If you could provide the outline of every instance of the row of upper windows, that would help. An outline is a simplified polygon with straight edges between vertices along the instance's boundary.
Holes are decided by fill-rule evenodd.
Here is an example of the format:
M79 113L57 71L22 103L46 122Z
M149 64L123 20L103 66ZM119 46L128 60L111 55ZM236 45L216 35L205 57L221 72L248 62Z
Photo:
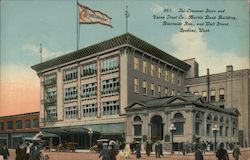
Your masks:
M151 63L150 66L150 74L153 78L155 76L156 72L157 69L157 76L159 79L164 78L165 81L169 81L174 84L181 85L181 74L177 72L175 72L168 70L164 70L163 67L158 66L158 67L154 64ZM148 65L145 59L144 61L143 59L142 64L142 73L147 74L148 70ZM139 71L139 64L140 62L138 57L134 57L134 70L135 70Z
M224 101L225 99L225 92L224 88L220 88L219 91L219 101ZM214 89L210 90L210 101L216 101L216 91L217 90ZM195 95L201 95L206 101L207 99L207 91L203 91L200 93L197 91L193 92L194 94Z
M159 96L159 97L164 96L169 96L180 95L180 91L176 91L175 89L170 89L167 87L165 87L165 88L160 85L157 85L153 83L150 83L150 93L146 93L148 92L147 86L147 82L146 80L142 80L142 89L140 92L139 88L140 88L139 86L140 82L139 84L139 80L138 78L134 78L134 92L137 93L142 93L144 95ZM156 86L157 88L157 93L156 90ZM163 91L164 88L164 93Z
M15 128L14 127L14 122L12 121L8 121L6 125L7 128L6 129L23 129L23 121L21 120L16 120L15 123L16 123ZM31 126L31 120L28 120L28 119L24 121L25 125L24 128L34 128L39 128L39 120L37 119L33 119L32 123L32 127ZM0 130L5 130L5 123L3 122L1 122L0 125Z

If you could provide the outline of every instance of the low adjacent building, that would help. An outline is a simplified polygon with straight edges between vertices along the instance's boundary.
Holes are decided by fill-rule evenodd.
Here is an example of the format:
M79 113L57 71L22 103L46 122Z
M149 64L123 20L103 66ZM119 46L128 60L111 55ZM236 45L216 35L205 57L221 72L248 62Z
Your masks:
M39 134L39 112L31 112L33 113L20 114L16 115L4 116L0 117L0 143L5 143L7 144L9 148L15 148L17 147L19 142L21 142L26 139L30 139L34 137L38 132Z

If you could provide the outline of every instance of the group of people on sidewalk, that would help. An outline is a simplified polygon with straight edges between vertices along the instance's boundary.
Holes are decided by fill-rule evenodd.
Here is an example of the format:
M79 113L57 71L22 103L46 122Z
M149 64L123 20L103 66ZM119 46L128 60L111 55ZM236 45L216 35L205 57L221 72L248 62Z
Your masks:
M100 158L101 156L102 160L116 160L116 156L118 155L119 151L119 150L116 144L114 143L109 143L111 144L105 143L103 143L102 149L99 156Z
M4 144L0 146L0 156L2 156L0 159L3 158L3 160L8 160L8 158L10 155L8 150L7 145L6 143L2 143Z
M226 149L224 149L224 143L222 143L221 142L220 147L216 152L216 156L218 160L229 160L229 158L228 153ZM203 155L202 146L197 146L195 153L195 160L204 160ZM239 143L237 143L236 145L235 143L233 150L233 154L232 154L234 158L234 160L239 160L239 157L241 154L239 146Z
M16 149L16 156L15 160L40 160L40 156L41 146L38 142L34 141L36 142L30 143L29 142L25 143L19 142L18 147Z

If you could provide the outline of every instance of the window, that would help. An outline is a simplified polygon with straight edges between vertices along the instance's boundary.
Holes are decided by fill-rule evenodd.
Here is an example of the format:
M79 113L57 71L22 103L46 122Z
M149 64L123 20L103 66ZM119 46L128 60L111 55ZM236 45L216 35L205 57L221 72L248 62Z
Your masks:
M202 96L206 102L207 99L207 92L206 91L202 91Z
M109 101L107 102L103 102L102 105L102 113L104 116L109 115L115 115L119 114L120 110L119 103L119 101Z
M195 133L196 135L200 135L201 128L202 122L202 113L201 112L197 112L195 118Z
M154 64L151 64L150 73L152 77L154 76L155 72L155 68Z
M97 113L97 108L96 104L87 104L82 106L83 112L83 117L96 117Z
M119 78L112 78L114 79L103 80L102 83L102 94L108 94L112 93L119 92Z
M161 78L162 76L162 70L159 66L158 71L158 78Z
M224 94L224 88L220 88L222 89L219 89L219 101L224 101L225 100L224 97L225 99Z
M167 87L165 87L165 96L168 96L168 92L169 92Z
M67 81L77 79L77 77L78 71L76 70L78 70L76 66L75 68L71 68L64 70L64 81Z
M151 83L151 96L154 96L155 94L155 84L153 83Z
M176 81L177 85L181 85L181 76L179 72L176 76L176 79L177 83Z
M158 85L158 96L161 97L161 85Z
M175 73L173 71L171 74L171 81L174 85L175 83Z
M96 75L97 70L96 67L96 63L92 63L84 65L81 67L81 73L82 71L81 76L84 77L94 75Z
M39 120L37 119L33 119L32 123L32 127L35 128L39 128Z
M139 70L139 58L138 57L134 57L134 70Z
M147 62L145 61L143 61L143 73L146 74L147 72Z
M72 87L68 88L65 88L64 99L65 101L77 99L77 87Z
M171 94L173 96L175 96L175 91L176 90L172 89Z
M13 129L13 121L8 121L7 124L7 129Z
M223 136L223 127L224 126L220 125L219 130L219 135L222 136Z
M78 114L77 107L75 106L71 106L73 107L65 107L65 118L68 119L76 119Z
M44 78L45 85L49 85L56 84L56 74L48 74L50 75L45 75Z
M22 129L22 120L17 120L16 123L16 129Z
M30 122L31 121L27 119L26 121L25 119L25 128L31 128Z
M135 93L139 93L139 82L138 78L134 78L134 91Z
M165 70L165 81L169 81L169 76L170 72L167 70Z
M211 94L210 99L211 101L215 101L215 97L216 91L215 90L211 90Z
M47 107L46 108L47 116L46 120L49 121L53 121L57 119L57 117L56 106L49 106Z
M207 130L206 131L208 136L210 136L212 132L212 123L211 125L212 121L212 118L210 114L207 116L207 124L206 128Z
M0 122L0 130L4 130L4 122Z
M118 63L118 57L113 57L111 58L110 58L102 60L102 72L114 70L118 69L119 64Z
M184 133L184 118L182 114L180 113L176 113L174 116L174 125L176 128L176 132L175 130L174 134L179 135L185 134Z
M229 131L229 127L227 125L225 128L225 136L229 136L228 131Z
M47 89L47 91L45 92L46 96L46 101L49 102L55 102L56 100L56 90L55 89L57 88L51 88Z
M147 93L147 83L144 79L143 81L143 95L146 95Z
M91 97L95 97L97 94L97 83L95 82L93 83L91 83L82 85L82 91L81 96L82 98Z
M141 130L141 124L138 124L134 125L134 136L141 136L141 132L142 128Z

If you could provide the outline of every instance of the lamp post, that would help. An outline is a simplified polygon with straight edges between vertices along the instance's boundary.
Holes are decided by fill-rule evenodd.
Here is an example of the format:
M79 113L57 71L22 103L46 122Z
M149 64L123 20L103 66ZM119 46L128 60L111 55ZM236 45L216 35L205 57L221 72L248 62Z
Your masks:
M217 142L216 141L217 132L219 131L219 128L217 124L216 123L212 129L212 132L213 130L215 140L214 141L214 151L216 151Z
M92 139L93 131L91 127L88 131L88 133L90 137L90 149L92 145Z
M171 154L175 153L174 152L173 150L174 146L173 148L174 141L173 143L174 138L173 140L173 134L176 130L176 126L175 128L174 124L171 124L171 127L169 129L171 133L172 139L172 143Z

